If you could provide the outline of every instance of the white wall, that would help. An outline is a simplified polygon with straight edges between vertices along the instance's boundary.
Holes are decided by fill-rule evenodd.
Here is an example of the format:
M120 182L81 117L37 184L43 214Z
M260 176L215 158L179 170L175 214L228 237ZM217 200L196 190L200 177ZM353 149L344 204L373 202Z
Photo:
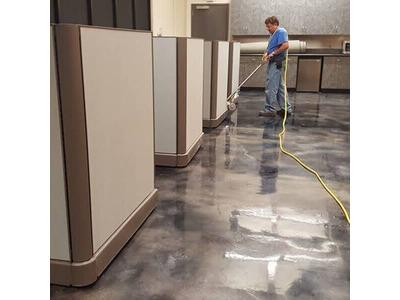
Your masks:
M186 16L187 4L187 0L174 0L174 8L175 14L174 18L175 22L175 35L184 37L187 36L186 27L186 22L187 18Z
M151 19L153 35L156 36L174 36L191 37L191 5L194 4L210 3L208 4L219 3L226 3L230 4L232 0L151 0Z
M211 4L217 4L221 3L222 4L226 3L230 4L231 2L231 0L187 0L186 15L186 32L188 37L192 36L191 35L191 8L192 4L202 4L206 3Z
M152 6L151 11L151 17L153 36L186 36L186 12L187 0L152 0L151 3Z

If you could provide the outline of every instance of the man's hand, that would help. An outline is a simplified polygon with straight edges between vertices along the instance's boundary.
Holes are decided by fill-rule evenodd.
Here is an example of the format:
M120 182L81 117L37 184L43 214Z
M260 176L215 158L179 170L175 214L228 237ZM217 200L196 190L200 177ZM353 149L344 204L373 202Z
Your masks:
M263 58L262 56L262 60L265 64L266 63L269 61L270 57L267 53L264 53Z
M274 56L275 52L272 52L272 53L268 55L267 53L264 53L262 60L265 64L267 62Z

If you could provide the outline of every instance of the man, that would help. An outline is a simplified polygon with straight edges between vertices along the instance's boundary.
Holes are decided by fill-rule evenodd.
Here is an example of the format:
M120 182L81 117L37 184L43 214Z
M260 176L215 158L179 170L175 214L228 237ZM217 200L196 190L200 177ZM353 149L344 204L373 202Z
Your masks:
M266 28L271 35L269 41L267 50L262 59L266 63L268 63L266 85L266 102L264 110L260 111L259 116L273 116L277 114L283 117L285 108L285 96L286 90L285 77L285 70L286 66L285 62L289 46L287 30L279 26L279 20L274 16L266 18L265 22ZM287 115L292 114L292 108L288 99L287 108L288 108Z

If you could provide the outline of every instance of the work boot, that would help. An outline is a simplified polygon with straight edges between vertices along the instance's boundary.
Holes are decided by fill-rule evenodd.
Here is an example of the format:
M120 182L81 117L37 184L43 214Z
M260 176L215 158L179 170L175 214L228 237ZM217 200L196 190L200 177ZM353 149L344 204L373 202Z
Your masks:
M260 110L262 111L259 111L259 116L267 117L271 117L276 115L276 113L271 111L264 110Z
M277 115L278 115L282 118L284 118L285 112L285 111L286 110L282 109L278 111L277 110ZM291 116L292 114L292 112L288 111L287 112L287 117Z

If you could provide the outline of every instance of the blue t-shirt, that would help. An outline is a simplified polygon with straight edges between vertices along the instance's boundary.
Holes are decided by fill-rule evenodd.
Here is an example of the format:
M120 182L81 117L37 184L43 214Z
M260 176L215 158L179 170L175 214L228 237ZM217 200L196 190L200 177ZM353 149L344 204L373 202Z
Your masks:
M288 35L287 31L283 28L279 27L277 30L274 34L270 40L268 45L267 52L269 54L271 53L280 47L283 43L288 42ZM278 59L284 59L287 51L286 51L275 57Z

